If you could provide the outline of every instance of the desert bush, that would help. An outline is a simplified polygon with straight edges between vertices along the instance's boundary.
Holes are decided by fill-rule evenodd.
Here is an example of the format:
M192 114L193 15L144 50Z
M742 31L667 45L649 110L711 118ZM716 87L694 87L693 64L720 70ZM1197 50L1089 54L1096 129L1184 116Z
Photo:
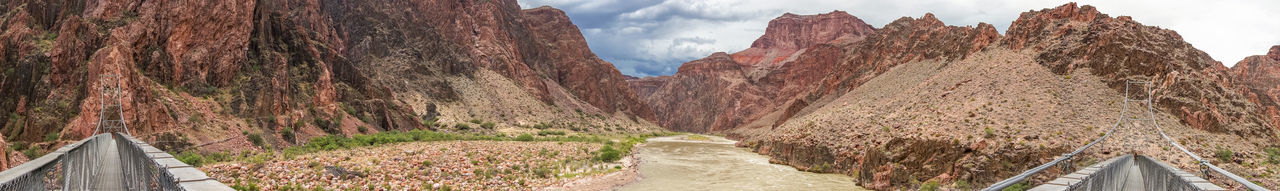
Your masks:
M1280 164L1280 147L1268 147L1270 148L1265 148L1264 150L1267 155L1267 160L1269 163L1276 164Z
M937 191L940 186L940 184L938 182L934 181L930 180L932 181L928 181L923 184L922 185L920 189L922 191Z
M1215 152L1215 156L1219 159L1224 162L1229 162L1231 161L1234 154L1230 149L1219 146L1218 148L1217 146L1217 151Z
M296 137L295 136L294 131L292 127L284 127L281 132L281 137L291 142L294 142Z
M517 135L516 141L533 141L534 139L534 137L532 135L528 134L522 134L518 136Z
M533 127L536 129L546 129L551 128L551 125L546 123L538 123L540 124L535 124Z
M189 165L196 166L194 167L199 167L203 165L205 160L205 158L201 155L192 151L184 151L175 156L176 159L180 161Z
M46 135L44 140L47 142L57 141L56 140L60 137L59 136L58 132L50 132L50 133Z
M607 162L612 162L616 161L620 159L623 153L621 151L614 149L611 145L606 145L598 151L595 159L600 161Z
M536 133L540 136L557 135L565 135L566 133L562 131L547 130L543 130Z
M264 145L264 141L260 134L253 133L255 134L249 134L247 138L254 146L261 147Z

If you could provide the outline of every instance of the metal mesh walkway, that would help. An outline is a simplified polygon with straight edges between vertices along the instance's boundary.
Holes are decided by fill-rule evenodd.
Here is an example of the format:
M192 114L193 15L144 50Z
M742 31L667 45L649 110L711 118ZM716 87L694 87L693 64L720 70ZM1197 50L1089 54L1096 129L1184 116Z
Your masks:
M1143 156L1126 155L1108 160L1078 171L1072 171L1072 158L1089 148L1113 135L1119 127L1122 131L1118 144L1123 148L1137 148L1151 146L1151 142L1171 144L1183 153L1192 158L1203 168L1204 176L1208 176L1210 170L1238 183L1251 190L1268 190L1232 173L1217 167L1191 152L1168 136L1160 127L1156 120L1153 108L1151 82L1143 81L1126 81L1122 108L1115 125L1101 137L1055 160L991 185L983 191L1000 190L1025 180L1036 174L1054 166L1059 166L1061 172L1071 172L1033 189L1034 190L1224 190L1204 179L1153 159ZM1146 106L1143 116L1128 116L1129 105ZM1159 134L1158 138L1151 135L1149 130L1137 127L1149 125Z

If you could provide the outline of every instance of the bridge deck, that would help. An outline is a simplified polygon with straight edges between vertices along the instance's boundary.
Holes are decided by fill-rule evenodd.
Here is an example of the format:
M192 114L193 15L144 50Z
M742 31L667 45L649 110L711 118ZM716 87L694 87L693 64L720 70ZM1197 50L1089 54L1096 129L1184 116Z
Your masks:
M92 190L126 190L124 187L124 182L122 178L124 175L121 163L118 147L116 140L111 138L98 139L106 144L98 144L98 150L101 155L107 157L99 157L102 165L97 165L98 170L95 179L97 179Z
M1143 177L1142 172L1139 165L1131 165L1128 170L1127 175L1123 189L1123 190L1146 191Z

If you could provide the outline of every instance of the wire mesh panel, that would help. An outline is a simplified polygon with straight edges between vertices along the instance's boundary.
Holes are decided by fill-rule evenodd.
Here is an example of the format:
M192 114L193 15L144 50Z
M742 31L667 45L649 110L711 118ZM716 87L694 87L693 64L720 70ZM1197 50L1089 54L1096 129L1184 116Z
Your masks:
M36 191L49 190L56 190L62 187L57 185L56 175L51 175L53 172L62 170L61 169L56 161L38 167L35 169L24 174L19 175L0 184L0 190Z
M130 190L184 190L179 185L178 180L170 173L166 170L167 168L158 163L146 154L146 152L138 145L123 136L118 134L114 137L119 147L122 164L124 168L126 188Z

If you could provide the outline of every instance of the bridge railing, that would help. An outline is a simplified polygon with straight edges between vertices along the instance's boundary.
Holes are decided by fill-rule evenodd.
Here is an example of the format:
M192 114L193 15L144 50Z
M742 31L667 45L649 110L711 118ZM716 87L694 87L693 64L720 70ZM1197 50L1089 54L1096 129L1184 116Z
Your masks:
M114 137L119 147L122 169L125 176L123 177L126 188L130 190L185 190L178 186L178 180L163 166L150 157L137 143L132 141L131 137L127 137L127 135L120 134Z
M53 152L0 173L0 190L89 190L104 176L122 176L127 190L233 190L224 184L216 181L197 169L173 158L173 156L129 135L114 133L108 134L104 133L64 146ZM100 165L121 165L123 172L118 175L102 175L98 170ZM101 164L101 157L119 157L122 164ZM108 156L100 151L102 147L117 147L119 154L115 156ZM115 139L116 144L107 144L110 139Z
M125 171L130 177L141 178L148 178L143 180L131 179L126 179L127 185L151 188L159 188L165 190L234 190L224 184L215 180L193 166L189 165L178 160L171 155L143 141L124 134L116 134L117 143L122 144L121 153L130 153L121 156L128 156L132 158L121 158L126 162Z
M1121 125L1121 121L1117 121L1117 123L1101 137L1083 146L1052 161L1028 170L1018 175L1014 176L993 184L982 190L985 191L994 191L1003 189L1018 183L1040 172L1048 169L1056 165L1064 164L1066 165L1070 165L1070 160L1075 156L1094 145L1104 140L1108 137Z
M98 136L94 136L62 147L55 151L4 171L0 173L0 190L50 190L61 189L64 185L72 184L69 177L83 177L83 173L87 173L87 171L80 169L72 169L84 165L80 164L69 165L68 161L82 161L83 157L93 151L88 151L95 145ZM82 182L77 182L74 184L79 184Z
M1270 191L1268 189L1258 185L1244 178L1211 164L1210 162L1191 152L1175 141L1166 134L1155 120L1156 119L1152 108L1152 102L1148 101L1147 103L1148 111L1151 122L1156 128L1158 132L1168 143L1173 145L1185 154L1191 157L1204 168L1224 175L1231 180L1241 184L1247 188L1254 191ZM1207 178L1208 174L1206 171L1204 174ZM1148 92L1148 96L1150 96L1150 92Z
M1149 158L1144 156L1138 156L1135 161L1140 167L1146 190L1226 190L1221 187L1217 186L1206 180L1169 165Z

